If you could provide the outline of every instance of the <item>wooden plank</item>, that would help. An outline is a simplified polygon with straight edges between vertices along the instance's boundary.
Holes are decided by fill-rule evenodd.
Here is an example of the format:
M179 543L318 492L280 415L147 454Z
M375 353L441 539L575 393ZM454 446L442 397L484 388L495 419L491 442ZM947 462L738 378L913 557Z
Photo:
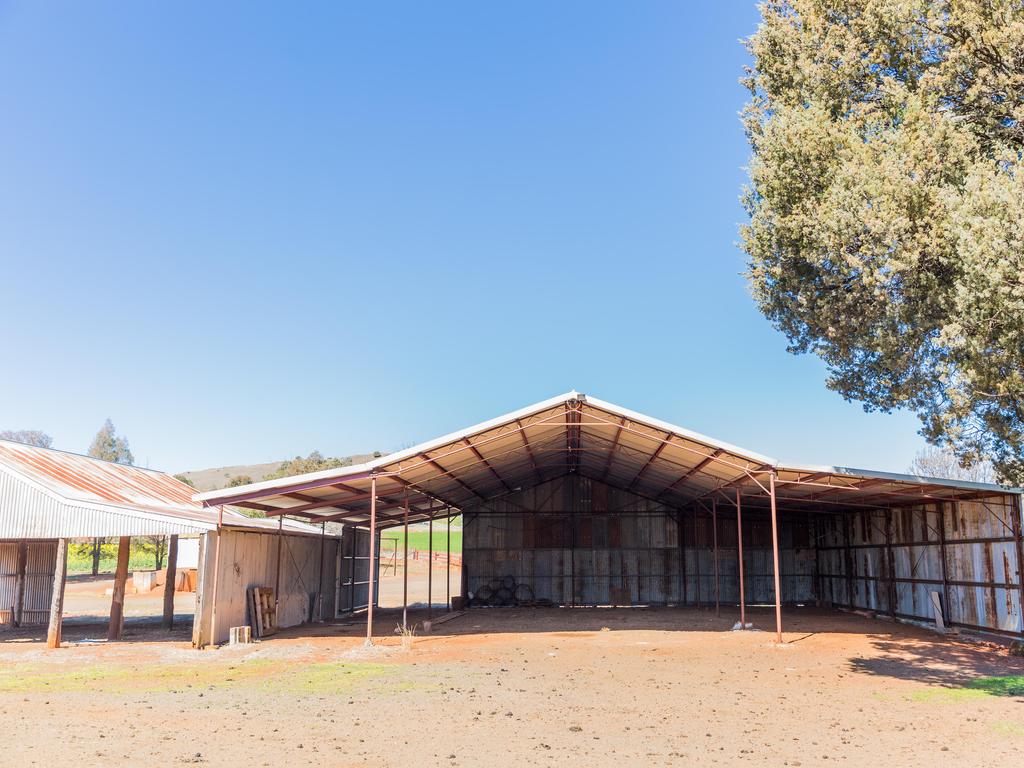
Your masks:
M47 648L60 648L61 640L61 628L63 612L63 607L67 568L67 539L58 539L48 630L47 637Z
M107 637L108 641L120 640L123 634L125 593L130 553L130 537L119 537L118 553Z
M257 588L249 588L247 597L250 619L250 623L254 631L254 635L258 638L262 636L262 629L259 604L257 594Z
M210 539L210 534L203 534L199 540L199 550L197 568L196 601L195 615L193 623L192 644L193 648L203 648L203 629L208 627L207 617L209 609L206 588L209 583L206 572L208 560L207 551ZM210 606L212 606L212 595L209 599Z
M178 535L170 535L167 557L167 566L165 580L163 602L163 617L162 624L163 628L169 630L173 628L175 587L176 579L176 565L178 546Z

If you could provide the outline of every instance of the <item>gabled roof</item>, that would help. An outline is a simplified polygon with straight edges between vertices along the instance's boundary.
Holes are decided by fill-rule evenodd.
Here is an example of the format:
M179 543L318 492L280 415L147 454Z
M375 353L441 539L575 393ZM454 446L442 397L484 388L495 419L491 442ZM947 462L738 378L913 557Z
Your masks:
M408 500L411 522L447 514L449 508L462 509L571 472L680 509L738 492L753 497L755 507L764 498L769 474L775 473L780 508L795 510L884 506L915 501L948 499L1007 492L998 486L831 467L786 466L775 459L573 391L370 462L196 495L195 500L210 504L229 503L260 509L269 515L288 514L360 524L368 522L372 480L376 477L381 526L398 524L403 518L402 508Z
M41 538L202 533L217 528L219 510L206 507L192 500L193 489L167 473L105 461L82 455L0 440L0 538ZM276 521L252 519L226 508L223 523L236 527L268 530L276 528ZM288 528L295 532L319 533L309 526L289 521Z

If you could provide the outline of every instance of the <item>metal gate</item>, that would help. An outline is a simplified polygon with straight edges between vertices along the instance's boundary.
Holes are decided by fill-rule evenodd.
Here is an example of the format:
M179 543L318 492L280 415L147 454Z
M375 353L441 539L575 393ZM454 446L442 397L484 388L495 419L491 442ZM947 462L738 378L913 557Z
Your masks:
M365 609L368 605L370 562L370 552L369 548L370 534L368 530L346 525L343 530L342 540L338 550L338 564L337 573L335 611L336 616ZM380 537L379 532L376 537L375 582L379 584ZM379 589L375 589L374 606L379 605Z

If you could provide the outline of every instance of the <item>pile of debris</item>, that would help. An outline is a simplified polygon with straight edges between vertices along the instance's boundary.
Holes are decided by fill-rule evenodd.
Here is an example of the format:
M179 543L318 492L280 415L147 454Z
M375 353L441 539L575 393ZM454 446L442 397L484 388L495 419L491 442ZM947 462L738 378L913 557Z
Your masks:
M554 605L552 601L547 599L536 599L531 585L524 583L517 583L516 579L509 574L500 579L492 579L478 586L476 590L469 593L469 607L550 607Z

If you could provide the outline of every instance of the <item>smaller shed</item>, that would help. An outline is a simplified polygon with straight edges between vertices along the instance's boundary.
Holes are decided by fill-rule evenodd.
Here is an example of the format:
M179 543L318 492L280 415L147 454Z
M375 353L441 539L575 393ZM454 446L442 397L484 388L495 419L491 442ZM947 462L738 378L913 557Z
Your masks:
M124 588L128 567L128 549L131 537L169 535L173 554L179 535L199 538L200 580L197 586L197 617L192 634L195 645L224 640L230 623L246 624L246 593L251 586L276 587L281 627L303 622L315 615L308 607L310 601L334 603L335 557L341 541L320 528L290 520L271 520L246 517L230 507L205 508L192 500L194 489L164 472L108 462L85 456L0 440L0 623L13 626L49 624L48 644L59 646L68 542L78 539L117 538L120 544L108 639L119 639L123 625ZM330 562L327 596L310 574L310 568L318 569ZM164 603L164 624L169 627L173 621L173 595ZM224 632L213 632L210 624L218 606ZM211 556L219 547L226 550L218 561ZM169 569L176 558L169 556Z

